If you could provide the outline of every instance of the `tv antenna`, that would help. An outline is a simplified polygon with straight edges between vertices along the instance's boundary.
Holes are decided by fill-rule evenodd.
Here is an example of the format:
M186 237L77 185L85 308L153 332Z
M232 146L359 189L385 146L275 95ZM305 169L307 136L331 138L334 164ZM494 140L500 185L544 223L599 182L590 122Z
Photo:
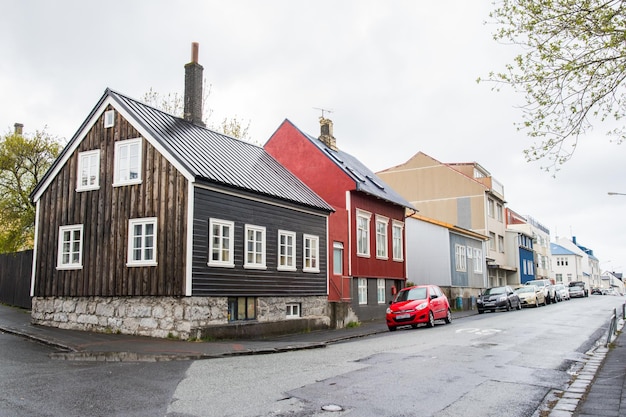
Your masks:
M322 118L324 118L324 112L331 113L335 112L334 111L330 109L327 109L314 107L315 110L320 110L322 114L321 115Z

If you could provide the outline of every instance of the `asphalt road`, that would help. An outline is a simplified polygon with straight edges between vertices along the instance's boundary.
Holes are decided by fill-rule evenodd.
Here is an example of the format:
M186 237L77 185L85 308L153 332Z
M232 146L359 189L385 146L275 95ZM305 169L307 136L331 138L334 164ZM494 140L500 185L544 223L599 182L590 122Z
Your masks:
M17 336L0 333L0 416L117 416L218 417L390 416L511 416L538 417L542 409L567 384L606 329L613 309L624 304L624 297L593 296L533 309L476 315L458 320L449 325L439 324L434 328L405 329L331 345L318 349L194 361L146 362L103 362L55 360L50 355L54 349Z
M117 416L165 416L178 383L184 378L186 370L193 363L186 361L179 361L155 363L131 363L68 361L51 359L48 355L57 349L20 337L0 332L0 417L27 417L50 416L58 417Z

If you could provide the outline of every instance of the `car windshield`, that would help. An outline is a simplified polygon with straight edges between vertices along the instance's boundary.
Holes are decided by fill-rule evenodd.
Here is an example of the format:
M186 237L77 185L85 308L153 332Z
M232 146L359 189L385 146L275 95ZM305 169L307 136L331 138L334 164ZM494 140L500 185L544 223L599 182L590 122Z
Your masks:
M522 287L515 290L518 293L530 293L534 292L534 288L530 286L525 286L527 287Z
M574 286L570 287L570 290L575 291L580 291L581 289L581 287L577 286Z
M505 288L503 287L493 287L495 288L490 288L485 290L484 293L486 295L490 295L501 294L505 293Z
M543 281L530 281L526 283L526 285L530 285L545 286L545 282Z
M405 301L416 300L426 299L427 289L424 287L417 288L412 288L407 290L403 290L399 292L395 300L397 302Z

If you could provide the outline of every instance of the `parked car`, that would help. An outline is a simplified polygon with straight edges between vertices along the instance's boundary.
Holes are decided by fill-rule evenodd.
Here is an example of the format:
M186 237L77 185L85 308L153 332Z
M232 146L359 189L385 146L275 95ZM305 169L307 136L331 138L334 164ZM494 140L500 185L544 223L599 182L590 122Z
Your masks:
M594 287L591 292L592 295L604 295L604 290L596 287Z
M520 299L522 307L538 307L541 305L546 305L546 299L543 291L538 287L534 285L526 285L516 289L515 292Z
M571 298L581 298L585 297L585 293L583 288L579 286L569 286L569 294Z
M556 284L555 287L556 294L559 301L568 300L570 300L569 292L567 288L562 284Z
M583 281L573 281L569 283L569 287L577 286L582 288L584 293L584 296L587 297L589 296L589 291L588 291L586 283Z
M521 311L522 306L520 298L513 290L510 286L501 286L499 287L486 288L477 299L477 303L478 313L481 314L487 311L505 310L509 311L514 308Z
M415 328L420 324L424 323L429 327L433 327L436 320L443 320L447 323L451 323L452 319L449 300L439 287L434 285L419 285L405 288L399 291L391 302L389 307L386 312L386 320L389 331L395 331L397 327L409 325Z
M539 287L543 291L546 298L547 305L558 301L556 295L556 291L550 280L546 279L541 279L539 280L535 280L527 281L524 285L535 285Z

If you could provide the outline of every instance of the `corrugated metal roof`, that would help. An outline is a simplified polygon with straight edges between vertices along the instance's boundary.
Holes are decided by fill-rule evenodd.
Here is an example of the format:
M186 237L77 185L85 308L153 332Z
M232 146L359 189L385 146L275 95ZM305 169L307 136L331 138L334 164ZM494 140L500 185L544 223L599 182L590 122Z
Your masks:
M328 147L321 141L317 138L302 132L308 139L325 153L348 175L355 180L357 190L404 207L417 211L414 206L382 180L375 173L353 156L341 150L334 150Z
M328 211L334 211L327 203L272 157L261 147L208 129L171 115L139 102L107 88L106 92L127 111L164 147L198 180L237 188Z
M130 122L139 124L142 130L150 135L149 140L155 140L186 172L197 181L216 184L264 195L311 208L330 212L335 211L326 202L278 162L261 147L205 128L158 110L110 89L106 89L102 97L33 192L31 197L41 194L49 184L52 176L56 175L60 165L64 163L82 137L97 113L103 110L102 106L109 100L127 113L135 120Z

